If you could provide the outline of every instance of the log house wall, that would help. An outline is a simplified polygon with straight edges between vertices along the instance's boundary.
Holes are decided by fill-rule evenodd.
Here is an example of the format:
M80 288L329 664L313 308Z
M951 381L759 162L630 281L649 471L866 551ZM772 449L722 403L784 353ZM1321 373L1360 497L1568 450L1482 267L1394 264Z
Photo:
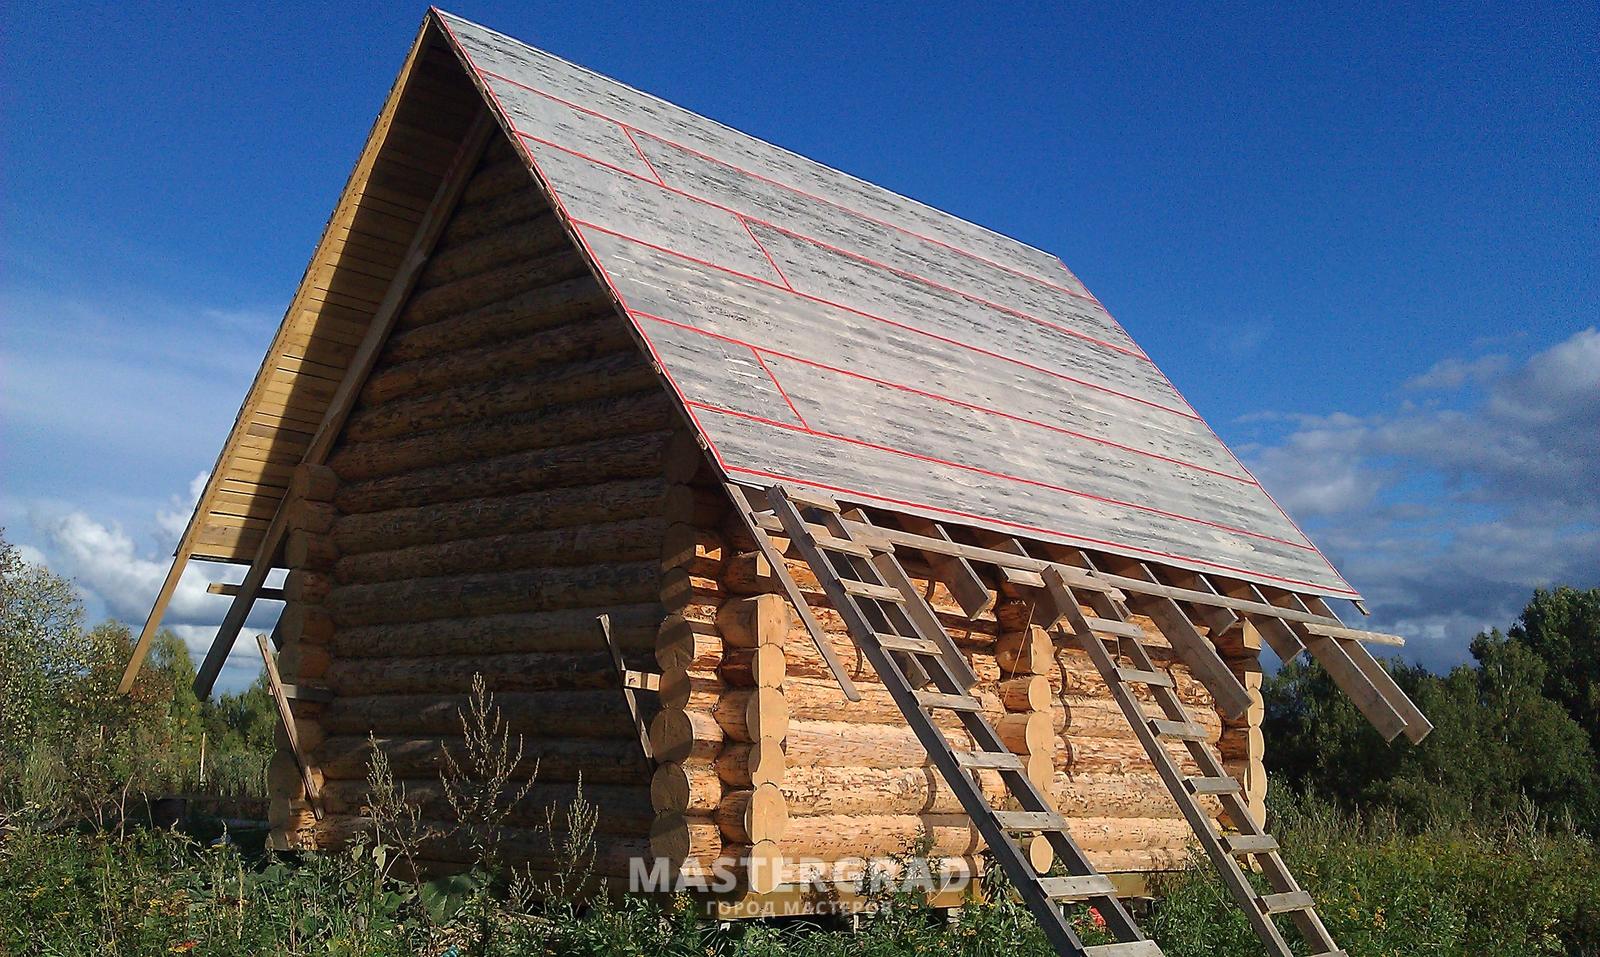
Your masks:
M271 769L273 839L280 847L338 846L366 825L368 733L375 736L409 795L435 823L450 816L438 780L443 747L459 747L459 718L474 674L483 674L525 752L524 773L538 760L538 786L512 813L507 856L539 866L551 853L530 828L574 793L578 779L600 810L600 871L622 877L629 858L646 854L680 860L751 859L745 887L760 893L805 875L770 865L779 859L888 858L922 842L960 865L978 866L979 838L802 563L789 564L864 696L848 703L740 525L609 298L588 273L510 146L496 139L479 166L326 467L301 471L290 494L291 522L281 664L287 682L330 689L333 701L293 705L327 816L313 820L291 755L280 750ZM1028 603L1001 591L994 609L971 622L925 568L907 565L981 678L975 691L1003 736L1073 824L1074 835L1102 871L1137 872L1175 867L1186 856L1190 832L1086 656L1030 624ZM1136 619L1153 636L1149 644L1254 800L1263 795L1259 702L1244 722L1223 724L1204 688L1170 654L1149 621ZM605 612L633 668L652 654L663 675L649 730L659 765L652 778L641 756L594 619ZM1225 657L1258 696L1257 640L1247 628L1218 643ZM429 842L431 866L450 870L469 862L459 838ZM1032 849L1040 867L1050 863L1044 842Z

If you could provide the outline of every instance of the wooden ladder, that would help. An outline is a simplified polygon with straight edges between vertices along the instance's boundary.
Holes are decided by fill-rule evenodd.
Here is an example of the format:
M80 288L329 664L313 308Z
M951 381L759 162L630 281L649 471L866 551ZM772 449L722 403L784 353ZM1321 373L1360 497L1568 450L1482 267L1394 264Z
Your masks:
M780 529L809 566L865 658L872 665L948 787L957 796L991 852L1059 955L1072 957L1160 957L1161 949L1141 933L1105 875L1098 873L1067 830L1067 824L1028 777L1021 757L1009 751L968 690L974 680L932 609L913 586L887 540L851 531L865 522L865 516L852 513L849 523L831 497L774 486L766 494L771 515L750 513L751 526L760 537ZM1095 906L1116 943L1086 946L1063 908L1074 903ZM1065 872L1059 877L1038 874L1017 836L1038 834L1045 839ZM997 771L1016 808L998 811L989 805L975 776L978 770ZM953 712L974 741L974 749L954 748L932 718L935 711ZM813 514L809 522L800 509Z
M1051 567L1042 576L1058 612L1095 665L1169 791L1234 898L1271 955L1291 957L1291 951L1273 918L1286 913L1316 957L1348 957L1335 943L1316 911L1310 894L1300 887L1279 853L1279 844L1252 815L1242 784L1228 773L1207 743L1205 729L1192 718L1178 697L1172 677L1155 665L1143 643L1145 631L1131 621L1124 602L1104 593L1080 589L1082 602L1096 613L1084 614L1077 594L1058 568ZM1219 799L1225 820L1235 833L1221 834L1198 799L1204 795ZM1259 894L1239 863L1244 859L1255 859L1272 892ZM1198 767L1199 775L1187 776L1165 744L1172 741L1185 748ZM1139 686L1147 687L1162 716L1149 716L1134 689Z

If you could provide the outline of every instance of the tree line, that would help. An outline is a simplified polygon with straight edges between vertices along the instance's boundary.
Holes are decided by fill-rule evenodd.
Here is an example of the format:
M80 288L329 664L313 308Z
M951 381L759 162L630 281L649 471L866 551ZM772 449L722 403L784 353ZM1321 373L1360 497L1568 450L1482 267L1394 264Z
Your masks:
M1496 629L1477 635L1469 646L1473 660L1439 676L1417 665L1390 664L1398 683L1436 726L1434 732L1419 745L1383 742L1319 666L1301 657L1264 682L1266 759L1270 775L1299 792L1311 791L1347 808L1390 813L1411 830L1498 820L1531 806L1553 822L1594 836L1600 828L1600 588L1537 590L1516 622L1504 633Z

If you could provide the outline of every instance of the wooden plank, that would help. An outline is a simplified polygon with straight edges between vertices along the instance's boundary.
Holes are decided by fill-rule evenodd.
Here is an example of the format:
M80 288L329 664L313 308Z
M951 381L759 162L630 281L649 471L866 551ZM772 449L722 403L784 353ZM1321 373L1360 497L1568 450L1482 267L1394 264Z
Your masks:
M319 464L324 461L352 408L405 301L482 153L493 126L486 112L479 112L451 167L443 177L430 209L413 238L406 262L391 284L355 357L332 397L322 422L304 454L304 462ZM194 691L202 698L207 696L267 574L282 548L287 510L280 508L259 544L249 569L208 653L197 672Z
M211 594L229 596L236 596L240 590L240 584L215 582L208 585L207 592ZM257 600L266 600L281 601L285 600L283 590L276 588L260 588L257 593Z
M784 556L778 552L759 523L744 490L736 484L728 483L724 486L735 506L734 510L754 539L787 597L801 619L816 648L847 700L860 701L860 694L833 651L827 634L815 617L798 586L789 573Z
M266 634L257 634L257 641L280 722L288 745L300 772L307 800L316 819L321 820L323 816L318 789L305 756L301 749L295 720L291 706L277 668L273 651Z

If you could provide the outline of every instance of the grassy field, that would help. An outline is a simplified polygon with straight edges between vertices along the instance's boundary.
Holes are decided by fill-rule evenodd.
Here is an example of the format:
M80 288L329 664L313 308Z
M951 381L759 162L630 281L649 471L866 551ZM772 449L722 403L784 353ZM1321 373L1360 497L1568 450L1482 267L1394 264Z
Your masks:
M915 898L888 898L854 930L816 922L741 923L726 927L701 918L689 900L629 898L582 905L561 892L535 907L536 888L526 879L491 881L463 878L418 886L396 877L391 851L366 847L350 853L283 858L187 835L138 830L117 834L32 827L21 814L8 823L0 848L0 949L6 955L372 955L672 955L894 957L923 954L1032 956L1049 954L1026 911L997 894L998 903L973 902L953 914L931 911ZM1277 795L1274 809L1291 864L1315 894L1331 930L1353 957L1600 954L1600 859L1588 840L1549 832L1533 815L1484 830L1452 829L1409 834L1382 820L1365 820ZM1143 925L1172 957L1228 957L1262 952L1210 870L1198 865L1160 882L1161 898ZM1080 920L1087 938L1095 938L1093 914ZM582 871L581 850L571 868Z

